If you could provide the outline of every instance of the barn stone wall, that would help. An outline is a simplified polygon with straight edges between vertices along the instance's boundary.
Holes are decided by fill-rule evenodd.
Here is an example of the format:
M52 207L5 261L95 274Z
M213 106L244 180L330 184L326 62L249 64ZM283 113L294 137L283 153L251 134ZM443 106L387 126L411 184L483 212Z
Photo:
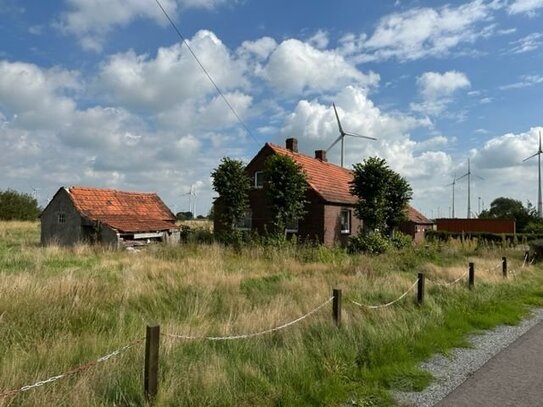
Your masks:
M53 198L41 215L41 243L44 245L54 244L65 245L74 245L82 240L81 216L74 206L67 192L62 188ZM60 223L59 215L64 214L64 222Z

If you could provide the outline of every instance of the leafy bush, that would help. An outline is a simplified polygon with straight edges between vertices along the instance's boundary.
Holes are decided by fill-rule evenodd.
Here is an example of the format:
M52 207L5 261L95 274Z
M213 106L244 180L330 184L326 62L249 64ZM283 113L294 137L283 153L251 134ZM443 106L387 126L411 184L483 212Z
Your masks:
M361 234L357 236L352 237L349 241L348 250L351 252L362 252L370 254L381 254L385 252L391 248L391 244L390 240L378 232L373 232L368 234Z
M537 239L539 240L534 240L530 242L529 241L530 252L530 256L534 258L536 262L537 261L543 259L543 239Z
M186 225L182 225L180 228L180 237L182 242L189 243L202 243L209 244L213 242L214 238L213 234L210 230L203 228L192 228Z
M390 240L391 245L395 248L401 250L411 247L412 247L413 243L413 239L408 235L401 232L396 231L393 236Z

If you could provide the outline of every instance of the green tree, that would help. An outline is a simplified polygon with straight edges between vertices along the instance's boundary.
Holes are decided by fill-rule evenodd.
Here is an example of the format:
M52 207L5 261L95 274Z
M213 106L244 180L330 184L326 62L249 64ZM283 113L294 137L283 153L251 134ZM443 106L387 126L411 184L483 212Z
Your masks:
M218 199L221 210L217 212L221 218L219 220L223 225L227 233L232 233L236 225L244 216L248 206L248 194L251 186L250 181L246 173L244 164L240 161L228 157L224 157L219 165L211 174L213 181L213 188L219 195Z
M264 185L267 203L272 216L273 228L275 233L282 234L289 223L299 221L305 213L307 183L306 176L301 166L289 157L282 155L272 155L266 161L264 167Z
M534 209L531 205L524 207L521 201L505 197L500 197L493 200L488 210L484 210L479 214L479 218L488 219L514 219L516 222L516 228L518 232L524 232L528 224L532 224L534 228L535 226L542 221L538 218Z
M30 194L22 193L9 189L5 191L0 191L0 220L36 220L40 213L37 201Z
M389 235L406 217L406 208L412 196L412 189L407 181L387 165L386 160L376 157L371 157L353 166L353 180L351 184L351 193L359 198L355 209L357 216L364 221L365 229L372 231L376 229Z

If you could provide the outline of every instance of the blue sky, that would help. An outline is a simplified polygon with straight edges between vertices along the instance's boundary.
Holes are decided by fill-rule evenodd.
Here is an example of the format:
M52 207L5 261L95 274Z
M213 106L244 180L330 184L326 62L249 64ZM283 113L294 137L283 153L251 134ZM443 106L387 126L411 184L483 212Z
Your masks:
M377 142L346 138L346 166L372 155L384 156L393 168L408 179L414 189L413 205L429 216L448 216L451 210L451 188L444 186L467 171L467 159L471 159L473 173L485 178L473 180L471 208L475 213L500 195L537 203L537 159L522 164L522 160L537 151L537 134L542 128L540 95L543 88L543 0L482 0L450 2L413 0L377 1L161 0L185 37L249 128L250 136L238 123L177 37L154 0L68 0L53 2L0 0L0 189L11 188L30 193L35 189L43 205L61 185L92 185L130 190L157 191L174 211L188 210L188 192L192 184L197 192L196 212L206 214L213 198L209 174L226 155L247 161L267 142L282 144L287 137L298 137L300 151L312 155L315 149L326 149L338 134L331 104L335 101L346 130L378 138ZM466 181L458 181L456 192L456 216L466 216ZM339 164L339 147L329 151L328 160Z

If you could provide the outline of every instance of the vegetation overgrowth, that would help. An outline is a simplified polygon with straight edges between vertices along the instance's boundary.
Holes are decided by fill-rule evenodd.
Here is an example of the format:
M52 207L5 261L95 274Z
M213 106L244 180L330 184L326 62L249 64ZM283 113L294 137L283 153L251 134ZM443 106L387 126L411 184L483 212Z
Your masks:
M427 385L432 377L417 368L417 363L437 352L447 353L452 347L467 345L465 335L500 324L516 324L532 307L543 305L543 274L538 266L529 266L505 281L497 264L504 254L508 257L510 268L520 270L524 250L479 246L471 242L440 242L389 252L381 256L349 255L344 250L279 242L275 244L249 244L231 248L212 243L188 243L174 247L155 245L136 253L89 246L66 248L38 246L39 224L27 222L0 222L0 392L58 374L94 359L144 336L147 323L159 323L163 332L196 335L228 335L263 330L296 318L329 299L332 288L343 288L344 303L343 324L339 330L333 323L329 306L300 323L273 334L239 341L215 342L177 340L161 337L160 386L156 406L200 405L221 406L240 405L336 405L385 406L394 404L390 389L417 390ZM141 343L123 354L87 371L0 401L0 405L16 406L137 406L146 405L142 386L143 348ZM419 271L426 272L428 289L425 305L418 308L412 294L391 308L369 311L352 305L350 299L363 303L383 303L397 297L413 283ZM448 288L430 282L450 282L464 273L469 260L476 263L476 288L469 292L463 282Z

